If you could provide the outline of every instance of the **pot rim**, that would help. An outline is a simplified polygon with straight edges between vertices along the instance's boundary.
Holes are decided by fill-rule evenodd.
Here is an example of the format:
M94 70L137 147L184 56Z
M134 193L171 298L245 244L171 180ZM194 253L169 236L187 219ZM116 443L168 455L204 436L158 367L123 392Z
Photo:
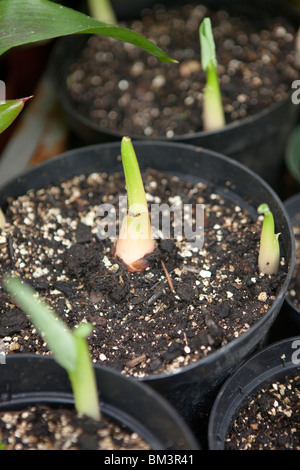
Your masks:
M259 330L264 322L264 318L271 315L277 306L283 302L294 268L295 260L295 242L293 236L292 226L285 207L283 203L277 194L273 189L265 180L252 170L241 163L217 152L189 144L179 142L153 141L143 141L139 140L133 143L138 154L140 148L147 146L162 148L170 147L176 149L180 148L198 156L202 153L211 156L232 166L247 174L253 178L268 191L276 203L280 208L285 219L286 226L290 235L291 253L287 275L281 289L271 307L268 311L247 330L218 350L211 353L207 356L193 363L177 369L169 373L160 373L145 377L138 377L137 380L146 381L149 383L180 375L182 371L191 371L199 366L199 364L205 364L209 365L215 361L225 353L229 353L232 348L244 341L245 336L251 332ZM49 167L55 166L57 162L70 159L75 153L79 154L88 152L96 152L100 150L111 149L118 149L120 155L120 143L113 142L90 145L69 150L24 171L20 175L4 185L0 189L0 206L3 201L3 193L8 186L14 181L21 181L26 179L32 172L36 172L39 183L38 187L42 187L43 183L39 174ZM144 157L140 155L140 162ZM85 171L76 172L77 175Z

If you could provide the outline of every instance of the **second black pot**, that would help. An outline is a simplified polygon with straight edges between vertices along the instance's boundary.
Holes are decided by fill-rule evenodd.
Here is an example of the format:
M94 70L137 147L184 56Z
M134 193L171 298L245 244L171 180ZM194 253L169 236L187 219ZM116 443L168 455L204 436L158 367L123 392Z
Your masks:
M244 359L255 351L264 340L282 305L294 266L294 241L292 228L283 204L277 195L268 184L253 172L237 162L214 152L186 144L162 142L133 142L142 171L148 167L167 173L172 169L172 173L190 181L206 181L215 185L215 192L236 202L243 209L247 209L255 220L257 216L257 207L262 202L266 202L273 212L276 222L276 229L281 233L282 253L286 256L288 268L286 279L272 306L261 319L245 332L222 348L193 364L179 369L172 373L155 375L139 379L149 385L164 396L179 412L197 435L206 436L206 421L214 398L220 386L228 376ZM22 195L30 188L37 189L53 183L57 183L75 175L97 172L122 172L122 165L119 158L121 144L111 143L78 149L63 154L31 169L0 189L0 204L4 209L8 198Z
M191 134L176 135L170 138L161 137L157 139L196 145L219 152L237 160L250 168L261 176L276 190L280 192L284 149L290 134L297 121L298 109L292 102L290 93L288 97L268 107L253 115L228 124L224 128L214 131L198 131ZM117 128L113 131L99 126L86 115L77 111L71 98L67 83L67 78L70 73L70 65L76 62L86 44L87 39L83 34L76 37L64 38L57 43L49 64L49 73L59 100L62 105L68 123L81 144L95 144L120 140L122 134ZM252 21L265 15L282 15L298 28L300 21L300 14L283 0L245 0L235 3L230 0L206 0L202 3L213 9L228 9L231 15L246 15ZM135 135L131 133L131 137L136 140L149 140L143 135ZM131 16L127 3L122 17ZM171 6L182 6L182 0L173 1ZM168 6L168 1L159 2Z

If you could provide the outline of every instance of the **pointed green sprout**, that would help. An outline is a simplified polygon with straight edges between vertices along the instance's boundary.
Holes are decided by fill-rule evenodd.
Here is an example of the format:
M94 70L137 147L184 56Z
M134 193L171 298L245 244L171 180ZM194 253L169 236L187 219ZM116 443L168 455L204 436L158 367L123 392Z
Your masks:
M203 114L203 129L209 131L223 127L225 124L225 119L217 71L217 63L215 45L210 18L204 18L199 28L199 33L201 52L201 62L202 68L206 73L206 85L204 89Z
M0 101L0 133L1 133L8 128L20 113L24 107L24 103L32 97L29 97L25 98L12 100Z
M121 142L121 151L128 201L128 210L122 222L119 237L116 243L115 255L123 261L129 271L143 271L149 264L145 257L154 251L155 247L155 243L152 237L150 220L146 197L143 183L137 158L130 137L124 136Z
M113 24L116 25L117 21L115 13L112 7L111 2L110 0L88 0L88 6L91 16L98 20L102 21L109 24Z
M67 371L71 384L74 397L75 407L78 412L97 420L101 419L96 381L94 371L90 357L86 337L90 333L92 326L86 323L82 323L71 331L66 326L63 322L48 306L43 300L38 297L34 290L15 276L8 276L3 279L5 288L17 304L26 314L30 320L35 326L38 332L46 341L49 348L53 353L55 360Z
M279 237L280 233L275 234L275 230L274 217L267 204L265 202L259 206L257 210L259 214L263 214L264 216L261 235L260 246L258 261L258 265L260 273L267 274L275 274L278 272L280 257Z

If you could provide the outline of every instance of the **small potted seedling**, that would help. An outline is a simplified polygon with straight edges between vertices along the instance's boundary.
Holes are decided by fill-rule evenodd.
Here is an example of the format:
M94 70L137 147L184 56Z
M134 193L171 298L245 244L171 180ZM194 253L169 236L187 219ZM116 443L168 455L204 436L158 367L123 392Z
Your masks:
M139 166L133 146L130 137L126 136L122 138L121 147L121 151L128 201L128 210L122 221L120 233L115 246L115 254L126 266L129 271L143 271L149 264L147 258L154 250L156 245L151 232L151 226L149 214L145 192Z
M279 264L280 256L279 237L279 233L275 234L275 229L274 218L272 213L269 208L268 204L262 203L257 209L259 214L263 214L264 218L262 228L258 261L258 265L260 273L267 274L277 274Z
M15 276L8 275L3 280L4 286L14 300L24 311L39 333L46 341L54 356L34 354L9 355L0 377L0 392L3 396L0 406L0 412L13 410L29 404L45 403L70 407L73 401L79 417L86 416L96 422L103 423L103 416L128 428L129 432L134 431L153 449L198 449L199 445L189 429L172 407L149 387L128 378L109 368L92 364L86 339L91 330L91 325L83 322L71 331L57 315L38 295L34 290ZM9 382L10 395L5 394ZM71 398L69 388L70 383L72 391ZM62 376L63 370L68 373ZM99 397L101 397L101 410Z
M225 118L218 76L217 67L216 49L212 29L210 18L205 17L199 27L199 33L201 52L201 62L202 68L206 73L206 83L203 98L203 128L207 131L212 131L221 128L225 126Z
M157 41L167 44L171 51L174 42L174 53L180 66L166 67L148 66L141 55L130 55L128 47L120 51L117 44L108 44L115 61L96 58L98 44L93 41L83 45L78 37L78 44L71 58L69 41L62 41L52 57L54 85L73 130L86 144L118 140L124 135L130 134L135 140L142 139L177 141L194 144L217 151L246 164L274 186L279 182L284 144L296 120L296 110L291 101L289 94L291 80L286 82L286 72L297 73L296 64L289 63L287 67L281 66L281 48L274 59L266 59L267 55L273 56L274 49L260 48L261 56L253 42L249 24L255 34L260 34L260 24L256 25L257 19L269 15L273 23L280 14L283 18L282 24L274 24L274 28L262 28L261 37L267 29L271 38L276 30L283 31L286 20L296 32L299 20L288 7L283 14L276 1L272 2L272 8L249 0L245 2L246 15L240 15L233 3L228 0L204 2L187 16L185 2L180 2L169 10L167 1L159 2L165 14L155 16L157 10L153 9L152 23L145 21L145 32L153 25L153 36L161 30L161 38L157 34ZM279 74L278 81L287 91L280 100L278 94L266 104L266 95L270 96L270 86L263 85L270 80L269 66L274 69L274 85L271 92L275 91L275 75ZM231 24L232 17L244 20L247 14L249 22L236 33L236 22L230 29L223 27L222 16L223 7L230 12L224 23ZM105 95L105 86L113 86L110 67L114 67L115 86L114 103L108 102ZM195 34L199 36L199 25L205 16L205 21L201 24L200 38L202 53L202 73L197 49L195 45ZM277 41L288 39L286 46L292 49L291 36L289 32ZM213 26L219 32L215 37L217 55L211 31L210 18ZM213 90L219 88L218 78L221 85L224 112L221 108L219 92ZM102 71L101 80L92 80L100 66ZM89 53L89 65L85 67L84 47ZM199 116L204 97L205 112L202 120ZM140 10L138 24L143 26L143 14ZM267 157L270 152L273 157L271 170ZM189 68L188 63L196 63L196 70ZM114 107L113 119L109 118L110 109ZM207 85L204 91L205 71L207 75ZM218 77L216 71L216 55L218 59ZM138 98L142 90L144 99ZM204 116L213 114L212 120ZM64 66L59 67L57 67L64 59ZM291 55L295 57L295 51L291 49ZM141 103L141 110L137 107L136 103ZM181 23L180 31L175 25ZM186 75L180 72L189 69ZM242 41L248 41L245 48Z

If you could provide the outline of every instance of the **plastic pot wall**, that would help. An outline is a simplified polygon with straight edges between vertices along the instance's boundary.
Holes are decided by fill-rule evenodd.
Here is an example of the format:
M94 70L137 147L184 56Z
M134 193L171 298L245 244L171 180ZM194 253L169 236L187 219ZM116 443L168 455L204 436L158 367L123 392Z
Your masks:
M214 152L181 143L153 142L144 142L138 141L133 143L142 170L149 166L160 171L170 172L191 181L209 181L215 185L215 191L225 195L250 212L255 220L257 216L257 207L263 201L268 203L275 217L277 231L281 233L282 251L287 258L289 267L286 279L271 309L254 325L246 332L218 351L192 365L185 367L171 374L153 375L140 380L146 383L162 394L180 413L195 432L201 432L206 429L203 424L215 396L222 383L241 361L254 351L265 338L282 305L294 266L295 249L292 228L283 204L272 188L253 172L237 162ZM31 169L18 178L0 189L0 204L5 210L5 202L8 197L22 195L30 188L36 189L82 173L86 174L99 171L112 172L117 171L122 173L122 164L119 159L120 151L120 144L110 143L69 151ZM227 182L232 182L229 190Z
M286 166L296 183L298 188L300 188L300 150L299 152L300 146L300 124L298 124L293 131L289 137L285 153L285 162Z
M109 368L96 365L95 371L100 401L100 406L103 413L108 417L118 421L137 433L150 444L153 450L189 450L199 449L199 445L190 430L179 415L165 400L149 387L128 378ZM6 364L1 364L0 387L0 411L22 409L31 404L44 403L55 406L61 405L70 406L74 405L72 392L67 374L55 361L52 357L28 354L19 354L6 356Z
M270 335L270 342L293 336L296 334L300 336L300 310L295 304L290 297L286 296L281 310L271 330ZM292 226L300 226L300 193L291 197L284 202L288 215L289 215Z
M289 135L296 123L298 114L297 106L292 103L291 95L285 99L272 105L253 116L228 124L222 130L208 132L202 131L193 134L177 135L170 139L161 137L157 140L176 141L201 146L219 152L244 164L259 174L277 190L280 190L280 181L282 172L284 151ZM68 121L70 127L83 144L92 144L120 140L122 135L117 128L114 132L97 125L75 109L67 88L67 77L69 73L69 67L79 56L86 41L86 36L64 38L58 42L52 56L49 66L49 74ZM300 14L283 0L242 0L238 3L227 0L207 0L202 3L216 9L226 7L234 14L250 14L253 19L263 16L264 12L268 12L285 16L298 28L300 21ZM144 136L131 134L131 138L138 140L149 140ZM184 1L176 0L171 6L182 5ZM162 0L160 3L170 6L167 0Z
M299 353L296 352L300 345L300 337L294 337L277 342L261 351L253 356L243 365L225 382L220 391L213 406L209 421L208 438L210 450L224 450L226 436L231 422L238 411L239 407L261 388L294 372L300 371Z

